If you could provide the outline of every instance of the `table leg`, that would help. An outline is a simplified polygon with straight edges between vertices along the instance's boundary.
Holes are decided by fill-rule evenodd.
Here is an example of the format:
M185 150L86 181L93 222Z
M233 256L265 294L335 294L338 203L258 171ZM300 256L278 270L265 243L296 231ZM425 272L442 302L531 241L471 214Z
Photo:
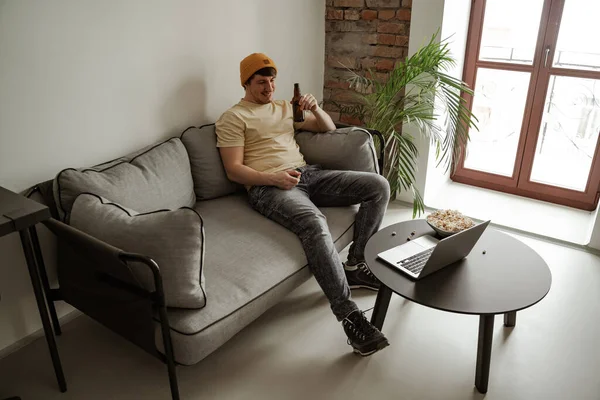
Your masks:
M382 283L379 289L376 301L371 319L371 323L380 330L381 330L384 322L389 304L391 298L392 290L386 286Z
M38 265L36 263L30 232L27 230L21 230L19 233L30 276L45 335L49 349L57 379L61 392L67 391L66 383L56 344L46 306L43 288L41 283Z
M479 332L477 357L476 366L475 386L480 393L486 393L488 388L489 375L490 369L492 342L493 337L494 315L480 315Z
M514 327L516 324L516 310L515 312L511 312L507 313L504 314L504 325L507 327Z
M33 247L43 287L47 304L55 334L60 335L62 334L56 311L55 306L50 294L51 292L47 273L43 259L43 255L42 255L36 228L34 224L29 230L32 240Z

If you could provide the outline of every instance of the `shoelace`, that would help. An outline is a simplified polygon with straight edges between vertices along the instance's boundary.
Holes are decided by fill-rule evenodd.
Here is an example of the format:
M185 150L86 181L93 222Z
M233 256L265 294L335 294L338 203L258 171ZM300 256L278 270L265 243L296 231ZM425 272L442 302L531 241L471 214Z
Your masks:
M358 333L355 324L350 321L344 321L344 324L349 327L351 334L357 338L361 340L365 340L365 335L362 333ZM352 341L349 337L347 340L347 344L351 345Z
M364 312L362 310L361 313L361 317L359 321L359 324L362 332L366 334L370 334L375 332L376 328L372 325L366 317Z
M376 278L374 275L367 266L366 263L359 263L358 266L358 268L364 272L371 278L376 279Z
M356 323L348 319L344 320L345 325L350 326L351 333L356 337L361 340L366 340L366 334L375 332L375 328L370 324L365 315L364 311L358 311L362 314ZM348 345L352 341L348 338Z

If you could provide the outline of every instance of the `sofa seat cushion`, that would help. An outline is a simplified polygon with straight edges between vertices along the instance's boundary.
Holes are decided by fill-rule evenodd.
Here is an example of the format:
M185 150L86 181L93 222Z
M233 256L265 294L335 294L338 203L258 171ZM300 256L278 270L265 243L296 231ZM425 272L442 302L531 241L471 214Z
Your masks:
M68 221L72 206L78 195L84 192L90 192L142 213L162 209L177 209L183 207L193 207L196 201L187 151L179 138L173 138L130 155L95 167L77 170L72 168L61 171L54 180L54 194L60 218L64 221Z
M299 240L292 232L259 214L248 205L247 195L243 193L197 203L195 208L203 217L207 234L205 273L209 296L206 307L200 311L169 309L168 315L177 362L188 365L196 363L215 350L310 276L303 249ZM352 240L354 218L359 206L321 209L328 221L330 230L339 252ZM162 340L159 326L157 323L156 340L157 347L162 351Z
M198 309L204 307L206 303L205 286L203 270L205 250L205 234L202 218L194 209L184 208L173 210L162 210L146 213L138 213L94 194L80 194L74 202L71 213L71 225L84 232L126 252L144 254L156 261L160 269L167 306ZM139 285L149 291L155 291L152 272L144 264L132 262L127 264Z

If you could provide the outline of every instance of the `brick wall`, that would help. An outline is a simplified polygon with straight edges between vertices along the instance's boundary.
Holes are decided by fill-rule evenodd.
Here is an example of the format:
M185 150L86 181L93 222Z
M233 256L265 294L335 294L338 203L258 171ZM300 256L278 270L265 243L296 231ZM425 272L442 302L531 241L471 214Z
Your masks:
M370 68L374 73L377 80L385 81L397 61L405 59L407 54L411 14L412 0L326 0L326 34L324 90L324 109L337 121L355 124L360 123L347 115L340 115L338 107L334 103L345 105L355 102L352 92L347 81L347 67L364 75Z

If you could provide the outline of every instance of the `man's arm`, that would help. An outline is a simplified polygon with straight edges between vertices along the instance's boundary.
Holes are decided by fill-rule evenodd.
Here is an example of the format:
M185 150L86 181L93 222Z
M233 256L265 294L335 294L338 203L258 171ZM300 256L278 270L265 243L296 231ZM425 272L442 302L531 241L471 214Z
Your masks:
M232 181L251 186L260 185L271 186L275 186L281 189L288 190L296 186L299 182L300 172L293 170L283 171L275 173L266 173L257 171L243 164L244 150L243 146L237 147L219 147L221 156L226 172L228 178Z
M336 127L330 116L322 109L318 105L316 98L310 94L305 94L300 98L299 103L301 109L311 111L311 113L306 113L305 121L301 128L303 130L320 133L335 130Z

